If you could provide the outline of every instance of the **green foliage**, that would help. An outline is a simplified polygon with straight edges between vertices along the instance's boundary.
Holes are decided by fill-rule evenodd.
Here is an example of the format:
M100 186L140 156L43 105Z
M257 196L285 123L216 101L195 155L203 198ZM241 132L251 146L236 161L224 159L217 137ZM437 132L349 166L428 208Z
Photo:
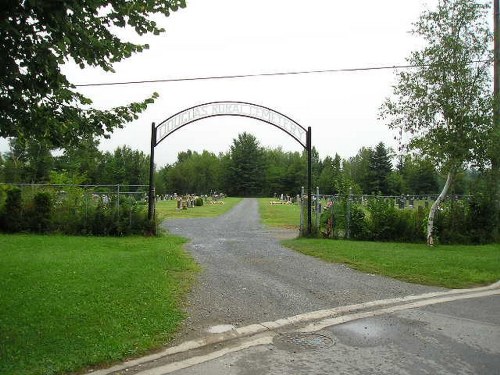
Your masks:
M495 241L492 236L493 230L497 224L496 213L493 202L492 197L485 194L479 194L472 197L468 200L450 200L445 202L438 213L435 225L438 238L441 243L456 244L483 244Z
M254 136L245 132L237 136L239 138L233 140L233 143L230 149L230 163L228 172L229 176L228 194L232 196L256 196L261 194L265 183L264 176L265 166L264 151Z
M416 150L429 159L436 168L440 168L447 176L450 183L455 180L455 175L467 166L473 164L483 168L498 168L496 164L498 152L498 129L493 122L494 99L491 94L491 63L493 56L491 48L493 39L489 23L489 10L491 2L460 0L446 0L438 3L435 9L423 12L414 26L413 33L421 37L424 41L422 49L412 52L407 60L412 69L398 72L392 100L387 98L380 111L381 118L388 120L388 126L398 132L401 148ZM432 225L428 227L427 242L433 243ZM491 195L495 195L498 180L492 182ZM432 223L436 212L434 208L429 212L429 222ZM442 189L448 189L450 184L446 183ZM443 195L447 194L447 190L443 190ZM498 209L498 200L494 207Z
M196 197L195 202L195 206L201 207L201 205L202 207L204 203L203 198L199 197Z
M398 211L394 205L394 201L392 200L380 198L371 198L368 202L367 207L369 214L369 229L371 233L371 238L376 241L381 241L398 240L401 234L402 224L398 215Z
M477 194L479 195L471 197L469 204L468 230L471 242L475 244L483 244L492 242L496 239L493 237L495 228L498 228L499 222L498 212L495 208L495 202L494 197L488 194Z
M340 191L337 190L338 183L341 178L342 169L341 168L341 157L336 153L333 159L328 156L324 159L323 163L323 167L319 176L318 181L318 186L321 192L325 194L330 195L336 194Z
M27 210L27 219L31 222L30 227L31 231L39 233L45 233L50 231L51 224L51 219L53 208L53 198L51 193L46 191L42 191L36 193L33 198L33 204L31 210Z
M3 175L4 181L15 183L23 182L36 183L45 183L49 181L49 174L54 165L54 159L51 154L49 145L45 142L40 140L36 141L23 141L13 138L9 140L10 151L4 154L5 161L3 167Z
M22 201L21 190L17 188L11 188L7 191L5 204L2 211L2 219L0 223L3 227L6 232L17 232L23 229L23 214Z
M365 240L370 238L370 231L365 212L364 208L358 204L354 204L350 207L350 211L349 230L350 238L356 240Z
M0 136L46 141L55 147L61 147L78 144L79 140L86 137L107 135L116 128L134 119L157 97L156 93L143 101L107 110L89 109L90 99L80 94L61 71L61 64L73 61L83 69L88 66L101 68L105 71L113 71L113 64L144 50L149 46L121 40L116 30L125 27L132 29L139 35L149 33L158 34L164 31L153 19L154 15L161 14L165 16L185 5L185 0L139 0L132 2L108 0L69 0L65 1L4 1L0 10L0 117L2 121L0 127Z
M384 143L380 142L371 153L369 163L367 176L368 178L367 184L370 193L386 195L390 194L389 187L389 176L392 170L391 160L390 159L389 150L385 147Z
M349 158L345 163L344 170L348 170L349 173L347 178L358 185L364 193L369 194L371 193L370 178L369 174L370 166L370 162L372 158L373 150L370 148L362 147L358 152L356 156Z
M0 231L11 232L18 232L22 231L40 233L54 232L68 234L105 235L118 236L149 233L150 225L147 219L147 208L145 204L137 201L133 198L121 197L119 202L115 196L110 198L108 194L96 195L74 186L67 186L64 191L44 191L32 193L28 188L22 192L17 188L7 189L7 196L1 212Z
M435 166L443 166L446 172L470 162L481 164L485 162L492 135L492 102L490 92L491 79L490 75L492 35L488 24L489 16L488 12L489 4L465 0L450 0L439 3L435 10L425 11L414 25L413 33L421 37L426 42L421 50L412 52L407 60L415 68L398 72L398 82L394 87L394 99L387 99L381 109L381 116L387 120L390 128L400 131L400 135L408 136L408 147L418 150L431 159Z
M189 150L186 152L179 152L177 162L173 165L168 165L162 168L158 171L156 181L158 194L164 194L176 192L179 194L189 194L193 193L200 194L208 194L213 191L218 191L225 190L222 183L223 179L223 158L204 150L202 154Z

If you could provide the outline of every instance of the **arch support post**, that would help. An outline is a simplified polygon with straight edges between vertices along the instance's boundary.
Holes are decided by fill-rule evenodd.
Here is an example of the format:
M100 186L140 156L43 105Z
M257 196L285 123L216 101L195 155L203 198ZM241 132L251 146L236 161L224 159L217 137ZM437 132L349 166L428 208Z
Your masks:
M312 195L312 154L311 131L311 127L308 127L306 137L307 166L307 235L311 235L312 231L312 212L311 214L312 206L312 201L311 203Z
M149 181L148 204L148 218L149 222L153 222L155 215L155 196L154 173L154 158L156 142L156 127L153 121L151 128L151 143L150 158L149 177ZM153 229L154 234L156 234L156 226L154 226Z

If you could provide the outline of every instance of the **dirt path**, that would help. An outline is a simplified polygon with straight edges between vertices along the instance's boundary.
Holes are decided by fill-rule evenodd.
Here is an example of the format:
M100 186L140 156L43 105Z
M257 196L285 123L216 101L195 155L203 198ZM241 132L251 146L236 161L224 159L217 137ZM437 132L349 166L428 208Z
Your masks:
M162 225L172 233L191 239L187 249L203 268L197 284L189 297L187 309L189 317L175 342L182 341L203 335L211 326L226 324L241 326L264 321L269 321L309 311L387 298L418 294L439 289L400 282L389 278L361 273L343 265L331 264L292 251L281 246L275 235L260 224L257 199L245 199L228 213L217 218L201 219L185 219L166 222Z

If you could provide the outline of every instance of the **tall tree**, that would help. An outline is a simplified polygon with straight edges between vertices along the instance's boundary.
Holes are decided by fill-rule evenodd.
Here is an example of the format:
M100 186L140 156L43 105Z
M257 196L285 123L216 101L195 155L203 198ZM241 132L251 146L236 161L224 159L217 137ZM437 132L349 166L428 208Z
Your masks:
M371 153L368 169L368 178L367 187L368 185L371 193L381 193L385 195L389 194L389 183L388 179L392 170L392 166L389 151L385 146L383 142L380 142Z
M289 195L293 196L300 193L302 187L307 186L307 156L305 151L301 153L297 152L289 152L287 156L287 167L285 175L283 179L285 188L283 192Z
M114 129L134 119L158 95L154 94L141 102L133 103L108 110L90 109L91 100L80 94L61 71L61 64L74 60L83 70L86 66L99 67L106 71L113 71L113 64L147 48L147 45L123 41L116 32L120 28L133 29L139 36L148 33L158 34L164 31L153 19L153 15L160 14L167 16L173 11L185 6L185 0L137 0L133 1L113 0L2 0L0 7L0 136L39 140L43 139L56 147L64 147L69 144L77 144L80 138L91 135L96 136L106 135Z
M341 157L337 153L333 159L329 156L325 157L323 164L323 168L319 177L318 185L321 193L330 195L338 193L336 187L340 178L341 172Z
M69 177L78 179L82 183L99 183L98 165L103 158L102 152L98 149L99 141L92 137L86 137L80 141L78 145L67 146L62 155L56 158L55 163L55 168L59 173L63 173Z
M354 157L349 158L348 163L349 165L347 169L350 173L349 178L354 182L361 187L363 193L370 194L371 192L370 180L369 171L370 161L372 157L373 151L370 147L362 147Z
M254 196L262 194L264 186L265 166L264 151L255 137L247 132L238 135L238 138L233 140L233 143L230 148L230 158L231 162L229 171L230 181L229 194L239 196Z
M147 185L149 168L149 156L145 155L142 151L133 150L126 146L116 148L113 153L107 152L103 155L97 166L97 183L102 184Z
M487 151L492 148L491 142L493 129L492 122L492 97L490 93L491 79L490 75L491 55L490 44L492 37L486 18L488 5L481 1L457 0L440 0L436 9L424 11L414 26L413 33L423 38L426 43L422 49L411 53L407 61L415 68L399 72L394 90L394 97L385 101L381 108L381 117L388 120L389 127L400 131L401 136L408 136L406 143L401 137L401 142L410 149L417 149L432 160L447 176L443 189L430 210L427 231L427 243L432 246L434 240L434 217L438 207L446 195L455 175L468 163L484 165L487 157Z
M273 196L277 194L285 193L287 191L287 187L284 183L284 179L288 165L287 154L280 147L273 149L265 149L266 169L266 181L264 195L269 196Z
M10 146L10 150L5 154L5 158L3 174L6 182L27 183L44 183L49 182L49 176L54 164L54 159L50 151L50 147L44 142L25 141L15 138L11 138L9 142Z

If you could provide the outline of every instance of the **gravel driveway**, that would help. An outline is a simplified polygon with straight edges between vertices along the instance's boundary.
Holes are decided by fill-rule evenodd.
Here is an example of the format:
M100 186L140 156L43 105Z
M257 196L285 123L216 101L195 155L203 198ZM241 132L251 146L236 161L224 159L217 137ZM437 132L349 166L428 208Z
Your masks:
M224 324L239 326L282 318L310 311L386 298L419 294L439 289L401 282L389 278L361 273L343 265L329 264L315 258L300 254L281 246L273 231L261 226L257 199L245 199L231 211L217 218L195 219L184 219L165 222L161 225L172 233L190 239L187 249L203 268L196 285L188 298L187 312L189 316L177 340L184 340L196 337L212 326Z

